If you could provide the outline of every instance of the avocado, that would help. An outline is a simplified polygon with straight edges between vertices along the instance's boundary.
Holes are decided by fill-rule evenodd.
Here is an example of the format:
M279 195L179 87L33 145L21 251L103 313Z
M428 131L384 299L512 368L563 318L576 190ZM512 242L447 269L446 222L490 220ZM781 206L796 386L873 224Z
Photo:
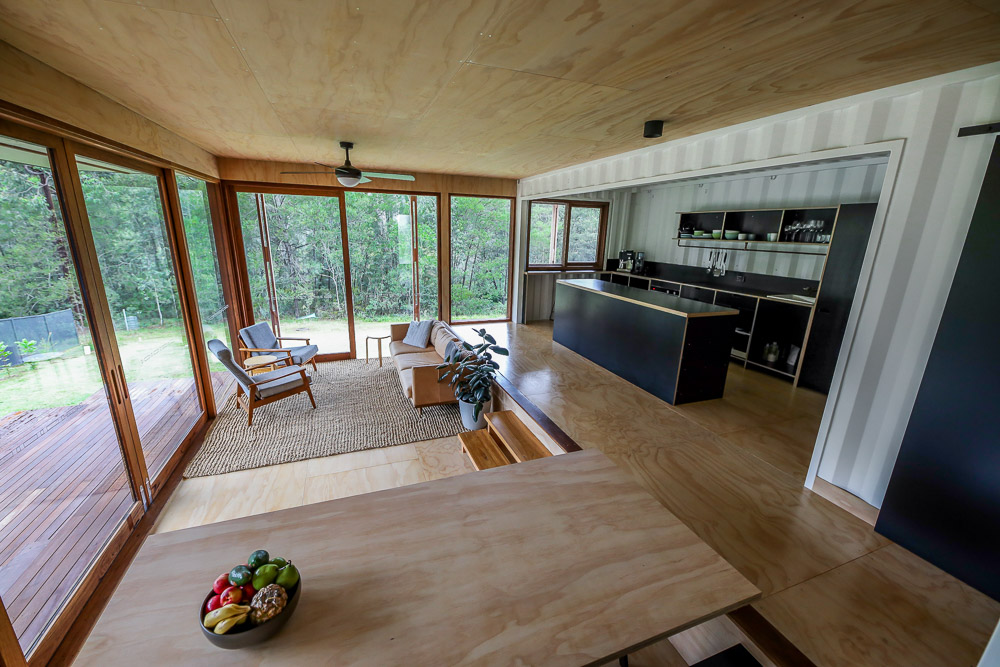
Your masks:
M237 586L242 586L250 582L252 575L251 571L246 565L238 565L231 570L228 577L230 585Z
M255 570L265 564L270 560L270 556L266 550L258 550L252 553L248 560L248 565L251 570Z
M288 563L287 559L280 557L276 557L272 559L271 558L270 563L276 565L279 569L285 567Z

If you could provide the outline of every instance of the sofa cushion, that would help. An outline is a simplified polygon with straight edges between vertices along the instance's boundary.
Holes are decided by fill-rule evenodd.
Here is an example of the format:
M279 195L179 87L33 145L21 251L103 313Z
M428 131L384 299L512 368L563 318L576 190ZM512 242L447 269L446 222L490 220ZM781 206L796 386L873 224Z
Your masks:
M429 346L421 348L406 344L401 341L392 341L389 345L390 355L394 357L401 354L405 354L423 352L430 352L435 351L433 347Z
M423 321L411 321L405 336L403 342L409 345L419 347L427 347L428 343L435 320L425 320Z
M403 371L418 366L435 366L443 363L443 358L438 355L433 349L428 351L404 354L397 355L393 357L393 361L398 371Z
M412 368L399 372L399 376L404 396L410 399L413 399L413 373Z
M445 359L448 341L459 340L450 329L443 323L440 322L435 324L431 334L430 341L438 355Z

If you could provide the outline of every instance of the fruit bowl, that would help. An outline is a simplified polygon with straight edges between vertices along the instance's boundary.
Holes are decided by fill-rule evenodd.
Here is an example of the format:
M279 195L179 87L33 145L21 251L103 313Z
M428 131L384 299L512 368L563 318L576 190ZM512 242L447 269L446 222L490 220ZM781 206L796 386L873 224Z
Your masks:
M201 602L198 618L198 624L206 638L217 647L225 649L238 649L255 645L267 640L279 632L292 615L298 603L302 586L301 576L297 583L286 591L288 598L286 605L275 617L260 625L253 625L249 620L224 634L217 634L211 629L204 627L205 608L209 599L215 595L214 591L209 592Z

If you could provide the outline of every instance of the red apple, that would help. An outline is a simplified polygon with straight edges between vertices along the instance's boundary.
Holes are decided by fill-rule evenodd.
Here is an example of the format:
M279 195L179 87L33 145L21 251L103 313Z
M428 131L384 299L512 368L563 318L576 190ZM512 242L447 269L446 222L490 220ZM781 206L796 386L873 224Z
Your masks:
M219 595L222 607L231 604L238 604L242 601L243 592L240 587L232 586L227 588Z
M242 591L243 598L242 599L248 603L252 599L256 592L252 585L248 583L240 587Z
M222 606L221 600L219 595L213 595L207 602L205 608L205 612L208 613Z
M228 580L229 572L220 575L215 581L213 587L213 591L217 594L221 594L226 588L230 587Z

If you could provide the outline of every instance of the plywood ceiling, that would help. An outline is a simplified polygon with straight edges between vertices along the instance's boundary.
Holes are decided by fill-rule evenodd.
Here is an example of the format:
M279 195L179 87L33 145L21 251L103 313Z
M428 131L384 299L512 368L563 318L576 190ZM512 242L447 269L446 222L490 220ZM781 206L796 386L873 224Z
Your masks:
M647 145L640 132L645 119L668 118L664 141L890 85L1000 60L1000 14L995 0L468 0L0 0L0 38L220 156L301 162L341 160L340 140L356 141L355 163L363 168L522 177Z

